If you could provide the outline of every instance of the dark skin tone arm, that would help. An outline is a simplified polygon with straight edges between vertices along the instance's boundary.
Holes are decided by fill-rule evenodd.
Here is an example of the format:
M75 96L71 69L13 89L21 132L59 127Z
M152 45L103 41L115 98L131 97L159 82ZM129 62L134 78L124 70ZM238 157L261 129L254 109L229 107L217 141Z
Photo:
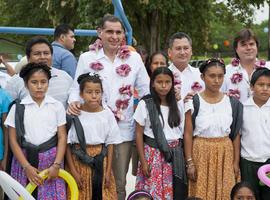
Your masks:
M184 137L183 135L184 141L184 148L185 158L187 162L187 174L188 178L192 181L196 181L197 175L195 166L192 160L192 154L193 136L193 132L192 119L191 110L190 110L185 113L185 120Z
M108 148L108 152L107 159L108 157L107 163L107 167L105 177L105 187L108 188L109 188L110 184L110 176L112 169L112 164L113 150L113 146L114 145L110 144L106 147Z
M151 171L150 167L147 162L144 155L144 146L143 137L144 127L140 125L136 122L136 145L139 156L140 161L142 166L142 169L144 176L149 177L150 177L150 171Z

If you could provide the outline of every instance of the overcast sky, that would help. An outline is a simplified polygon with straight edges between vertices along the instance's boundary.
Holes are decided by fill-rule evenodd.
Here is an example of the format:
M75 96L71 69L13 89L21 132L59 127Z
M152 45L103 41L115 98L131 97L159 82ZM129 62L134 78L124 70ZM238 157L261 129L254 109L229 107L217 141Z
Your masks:
M264 20L267 20L268 18L269 8L267 3L264 3L264 6L259 9L256 10L255 17L255 23L260 23Z

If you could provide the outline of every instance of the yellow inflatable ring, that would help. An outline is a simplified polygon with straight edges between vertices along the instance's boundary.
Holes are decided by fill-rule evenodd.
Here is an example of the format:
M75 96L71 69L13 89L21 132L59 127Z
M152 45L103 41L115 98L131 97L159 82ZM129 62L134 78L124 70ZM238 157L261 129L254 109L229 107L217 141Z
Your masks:
M74 178L66 171L60 168L58 176L64 179L67 183L70 190L71 196L70 200L78 200L79 194L79 192L77 184ZM37 185L30 183L26 186L26 190L31 194L34 191L37 186ZM46 169L39 173L39 175L43 178L41 179L46 179L48 176L48 169ZM22 198L19 199L22 200Z

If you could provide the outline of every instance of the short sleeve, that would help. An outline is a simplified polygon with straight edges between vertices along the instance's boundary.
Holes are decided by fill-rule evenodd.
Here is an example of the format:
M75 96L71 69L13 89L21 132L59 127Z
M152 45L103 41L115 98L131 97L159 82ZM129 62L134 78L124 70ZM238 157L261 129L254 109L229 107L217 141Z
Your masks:
M66 113L63 105L61 104L63 103L57 102L57 125L58 127L66 124Z
M110 122L109 125L110 126L109 129L109 133L106 139L105 143L106 145L111 144L117 144L122 143L122 140L119 127L115 118L113 114L109 109L108 111L108 121Z
M4 124L7 128L9 126L15 128L15 111L16 105L14 104L11 108L9 113L4 123Z
M147 115L147 110L146 105L144 101L145 100L141 100L138 105L135 112L133 117L134 119L139 125L144 126L145 126L147 117L148 113Z
M185 113L189 111L190 109L192 114L194 110L193 101L192 100L188 100L188 101L184 103L184 111Z

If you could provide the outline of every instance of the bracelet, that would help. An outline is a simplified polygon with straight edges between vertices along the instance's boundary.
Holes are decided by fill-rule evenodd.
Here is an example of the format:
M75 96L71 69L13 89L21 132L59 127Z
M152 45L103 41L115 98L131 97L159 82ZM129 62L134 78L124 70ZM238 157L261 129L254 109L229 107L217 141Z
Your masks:
M30 166L32 165L28 163L29 164L27 164L22 167L23 168L23 172L24 171Z
M193 163L186 165L186 168L188 168L192 166L196 166L194 165L196 164Z
M190 158L185 161L188 162L189 162L193 160L194 159Z
M55 162L54 161L53 165L59 165L57 166L61 167L61 163Z

